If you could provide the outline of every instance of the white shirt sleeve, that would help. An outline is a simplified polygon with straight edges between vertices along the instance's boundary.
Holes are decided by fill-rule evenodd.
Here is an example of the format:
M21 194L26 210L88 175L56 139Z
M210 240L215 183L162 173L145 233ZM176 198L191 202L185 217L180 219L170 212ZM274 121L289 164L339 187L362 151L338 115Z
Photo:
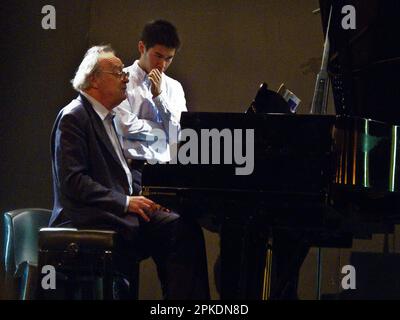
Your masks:
M151 132L155 129L163 129L163 124L155 122L149 120L139 119L135 113L128 111L129 107L129 101L126 99L118 106L114 110L118 116L115 119L118 134L122 136L127 139L144 140L148 140L149 137L153 136Z
M182 86L178 81L174 81L173 86L173 93L168 98L170 99L165 99L165 95L168 95L168 92L166 93L163 92L158 96L153 99L153 101L160 112L164 121L171 121L173 125L179 125L181 114L182 111L187 111L185 95Z
M125 209L125 213L128 213L129 203L129 196L127 196L126 199Z
M182 85L177 81L173 81L170 83L169 92L165 86L161 94L153 99L155 105L159 111L164 129L168 133L172 127L178 132L180 132L180 120L182 111L187 111L186 102L184 91Z

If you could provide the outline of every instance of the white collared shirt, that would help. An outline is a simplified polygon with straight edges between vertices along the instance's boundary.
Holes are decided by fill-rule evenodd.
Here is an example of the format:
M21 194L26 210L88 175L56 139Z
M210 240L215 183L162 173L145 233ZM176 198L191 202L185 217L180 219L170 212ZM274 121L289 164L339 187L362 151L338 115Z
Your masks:
M178 143L178 134L180 130L180 120L181 112L187 111L185 97L183 89L180 83L164 74L162 74L161 94L153 99L150 81L147 74L139 65L138 60L134 62L135 63L124 70L130 73L129 82L127 85L127 99L114 109L117 115L115 119L116 128L119 135L123 137L122 144L126 158L145 160L154 160L162 162L168 162L171 158L170 151L171 145ZM160 136L158 133L161 129L165 134L166 140L159 140Z
M114 111L110 111L99 102L88 94L82 91L81 90L81 94L85 96L89 101L95 111L102 121L108 136L113 147L115 151L126 174L129 184L129 191L131 195L133 191L132 184L132 175L122 151L122 149L115 130L113 123L112 123L115 113ZM127 210L129 203L129 198L127 195L127 199L126 210Z

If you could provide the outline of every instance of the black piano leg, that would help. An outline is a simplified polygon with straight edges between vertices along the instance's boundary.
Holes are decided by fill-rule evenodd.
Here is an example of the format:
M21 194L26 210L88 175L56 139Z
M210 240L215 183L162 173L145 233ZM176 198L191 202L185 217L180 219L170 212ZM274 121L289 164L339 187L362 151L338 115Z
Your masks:
M303 233L292 230L280 229L282 230L274 230L273 247L273 274L269 299L276 300L294 300L298 299L297 290L300 269L309 251L310 246L307 241Z
M263 299L282 300L292 300L297 299L297 288L300 268L309 251L309 245L303 233L295 230L276 229L267 231L263 229L257 228L257 224L245 225L227 219L221 229L221 269L220 273L221 289L221 299L225 300L230 299L259 300Z
M230 299L243 299L258 300L262 299L263 293L263 281L265 265L266 249L266 238L253 227L249 225L244 225L227 219L223 224L221 228L221 299L225 300Z

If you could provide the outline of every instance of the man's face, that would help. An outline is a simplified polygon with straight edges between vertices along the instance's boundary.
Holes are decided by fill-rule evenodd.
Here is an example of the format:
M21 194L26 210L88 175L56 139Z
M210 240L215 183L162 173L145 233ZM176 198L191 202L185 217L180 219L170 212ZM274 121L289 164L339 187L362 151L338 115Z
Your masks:
M176 49L172 48L168 48L162 45L158 44L148 49L147 49L141 40L138 45L139 51L141 55L139 61L139 66L143 69L148 73L153 69L157 69L161 72L164 73L167 69L171 63L176 53Z
M112 54L105 54L99 61L98 65L98 69L95 75L95 79L94 81L97 87L98 93L101 98L101 103L110 110L121 103L126 97L126 85L128 81L128 78L122 75L123 64L119 58Z

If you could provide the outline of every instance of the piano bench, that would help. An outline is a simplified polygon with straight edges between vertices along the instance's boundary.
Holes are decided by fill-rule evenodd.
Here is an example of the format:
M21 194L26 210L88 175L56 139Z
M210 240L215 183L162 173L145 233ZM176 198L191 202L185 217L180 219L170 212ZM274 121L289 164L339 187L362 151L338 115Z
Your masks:
M113 255L116 245L116 232L104 230L80 230L72 228L42 228L39 232L38 275L38 295L39 299L102 299L110 300L114 299L113 281L115 272L114 267ZM138 299L138 262L134 271L135 276L129 279L129 293L131 299Z

